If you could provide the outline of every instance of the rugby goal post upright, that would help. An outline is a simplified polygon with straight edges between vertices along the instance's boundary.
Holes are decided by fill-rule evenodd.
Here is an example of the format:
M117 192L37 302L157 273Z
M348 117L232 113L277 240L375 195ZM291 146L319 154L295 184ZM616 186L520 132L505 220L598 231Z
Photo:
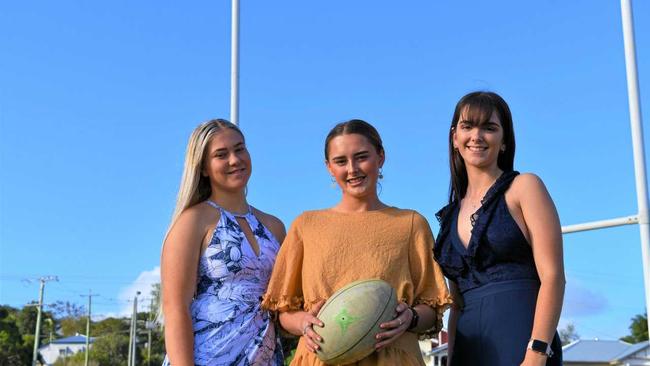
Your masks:
M232 0L231 27L231 88L230 111L230 121L237 126L239 125L239 27L239 0Z
M648 211L648 201L647 182L643 136L642 120L641 113L636 58L635 41L631 0L621 0L622 21L624 38L628 97L633 147L635 176L638 208L638 222L640 231L645 293L646 311L650 316L650 229Z
M650 228L648 206L648 197L644 145L637 70L633 18L631 0L621 0L621 11L624 41L628 99L633 150L636 190L638 211L637 215L571 225L561 227L563 234L631 224L638 224L640 229L641 247L645 293L646 314L650 315Z

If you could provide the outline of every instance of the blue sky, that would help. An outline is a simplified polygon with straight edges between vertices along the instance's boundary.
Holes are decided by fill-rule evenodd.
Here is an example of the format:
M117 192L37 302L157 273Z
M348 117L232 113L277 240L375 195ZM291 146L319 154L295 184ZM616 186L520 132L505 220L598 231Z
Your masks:
M287 226L301 211L335 205L340 193L331 187L322 156L324 136L336 122L358 117L373 123L384 137L387 154L381 197L386 203L423 212L437 233L434 212L447 201L448 181L446 134L455 103L463 94L480 88L498 92L509 102L514 116L517 144L516 169L538 173L547 184L564 225L635 214L636 204L620 10L618 1L413 1L401 6L391 1L241 2L241 123L253 158L254 170L248 193L250 203L281 218ZM147 287L156 276L161 241L174 206L187 138L197 124L212 117L229 117L230 7L229 1L180 3L164 1L40 2L7 2L0 11L0 303L20 306L37 298L39 284L23 280L58 274L60 281L46 284L45 303L61 300L82 303L89 289L101 295L93 299L93 312L98 316L123 313L136 289ZM573 322L582 337L616 338L628 334L629 319L645 309L639 232L636 225L564 236L568 284L562 323ZM650 82L650 3L638 0L633 4L643 111L647 111Z

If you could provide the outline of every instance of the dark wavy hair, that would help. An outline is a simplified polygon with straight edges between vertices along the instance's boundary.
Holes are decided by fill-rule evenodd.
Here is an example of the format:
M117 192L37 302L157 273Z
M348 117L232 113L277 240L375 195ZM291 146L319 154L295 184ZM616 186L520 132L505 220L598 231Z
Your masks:
M377 130L369 123L359 119L353 119L338 124L330 130L325 140L324 152L326 161L329 159L329 143L337 136L349 134L358 134L364 136L375 148L377 153L380 154L384 152L383 144L380 136Z
M506 149L498 155L497 166L504 172L508 172L513 170L515 151L516 146L511 112L509 107L503 98L494 92L476 91L468 94L462 97L457 104L454 112L449 133L448 141L450 172L451 179L449 193L449 203L462 199L466 194L468 183L468 179L467 172L464 161L459 152L454 149L453 142L453 136L460 118L463 111L466 118L474 124L479 125L488 121L494 111L496 112L500 120L503 131L503 143Z

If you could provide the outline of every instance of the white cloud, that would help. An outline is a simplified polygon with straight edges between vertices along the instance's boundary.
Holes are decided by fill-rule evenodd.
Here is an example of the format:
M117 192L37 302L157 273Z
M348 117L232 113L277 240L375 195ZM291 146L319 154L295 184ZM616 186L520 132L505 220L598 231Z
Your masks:
M562 314L564 319L576 317L596 315L606 311L609 305L607 299L603 294L593 291L574 278L567 279L567 283L565 293L564 304Z
M150 294L153 284L160 282L160 267L158 266L149 271L144 271L139 274L135 281L121 290L118 296L118 298L121 302L126 303L119 312L119 316L131 316L133 309L133 298L139 290L140 294L138 297L138 311L146 311L149 309L150 299L151 298Z
M105 313L97 314L93 314L91 317L93 321L98 322L104 320L108 318L119 318L123 316L119 314L114 312L107 312Z

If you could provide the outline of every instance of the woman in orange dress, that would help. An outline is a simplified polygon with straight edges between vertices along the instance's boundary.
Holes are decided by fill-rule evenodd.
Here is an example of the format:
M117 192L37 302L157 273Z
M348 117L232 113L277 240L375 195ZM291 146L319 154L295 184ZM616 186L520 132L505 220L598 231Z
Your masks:
M359 365L424 365L417 337L430 337L438 332L442 325L442 313L451 301L443 276L432 255L433 237L427 221L417 212L390 206L380 201L377 194L377 182L381 177L385 155L381 139L375 128L360 119L337 124L330 132L325 142L325 162L329 172L342 191L341 201L332 208L305 212L295 220L279 252L262 306L279 313L280 324L288 332L300 337L292 365L323 365L316 355L320 338L312 329L313 324L323 325L315 316L322 305L333 293L351 282L364 279L379 278L389 283L396 291L399 301L394 319L381 325L383 331L376 336L375 352L357 363Z

